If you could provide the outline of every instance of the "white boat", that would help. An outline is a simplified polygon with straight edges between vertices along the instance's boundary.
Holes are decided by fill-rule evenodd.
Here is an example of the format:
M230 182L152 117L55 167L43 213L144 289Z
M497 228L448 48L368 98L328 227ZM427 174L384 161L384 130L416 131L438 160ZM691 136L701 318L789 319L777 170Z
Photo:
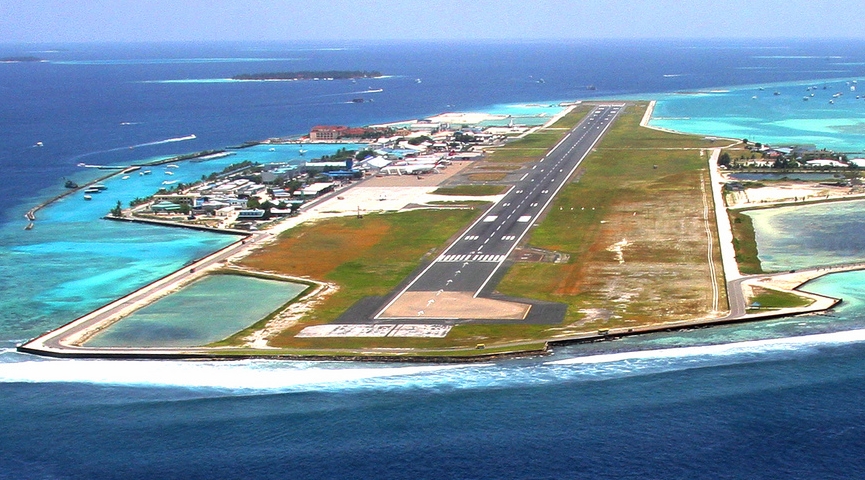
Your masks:
M152 173L151 170L145 170L139 173L142 175L150 175Z
M92 196L87 194L86 194L83 196L84 200L92 200Z
M125 175L121 177L122 180L126 180L130 178L130 176L129 175Z
M167 175L173 175L174 173L170 171L165 171L164 174Z
M163 181L162 184L165 185L171 185L177 183L177 180L173 180L171 181Z
M34 146L39 147L44 147L43 142L39 141L37 142L36 142Z
M301 149L300 148L299 153L301 155L305 155L303 154L307 153L307 150Z
M170 164L166 165L166 168L175 168L173 169L179 168L179 166L175 164Z

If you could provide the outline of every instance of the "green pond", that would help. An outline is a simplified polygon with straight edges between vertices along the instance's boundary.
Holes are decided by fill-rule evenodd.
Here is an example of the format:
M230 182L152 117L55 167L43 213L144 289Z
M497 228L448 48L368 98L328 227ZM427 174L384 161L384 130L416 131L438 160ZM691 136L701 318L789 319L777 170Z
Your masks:
M129 315L107 329L86 343L87 347L185 347L200 346L224 339L262 319L301 293L307 286L302 284L237 275L222 274L208 276Z

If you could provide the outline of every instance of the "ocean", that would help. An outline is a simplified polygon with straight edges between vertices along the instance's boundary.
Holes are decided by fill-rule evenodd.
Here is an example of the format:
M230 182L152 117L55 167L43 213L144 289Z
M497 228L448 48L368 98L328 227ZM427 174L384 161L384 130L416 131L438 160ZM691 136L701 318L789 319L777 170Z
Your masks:
M515 121L535 119L561 101L598 98L658 99L654 125L695 133L773 143L811 143L852 153L865 152L865 103L852 87L865 77L865 42L754 41L746 43L669 41L280 44L276 43L1 45L0 56L34 55L47 62L0 64L0 414L0 478L643 478L855 478L862 475L865 420L865 273L838 274L811 283L810 289L845 298L840 308L823 315L632 338L618 342L558 348L551 356L468 365L386 365L357 363L261 361L215 362L54 360L15 353L14 345L62 324L229 242L229 237L99 220L114 204L152 193L166 178L162 172L107 181L108 190L88 203L73 195L37 213L34 229L26 231L25 211L62 191L65 179L81 182L106 173L76 165L118 165L301 133L318 124L360 125L416 118L449 111L493 111L515 115ZM836 263L861 258L861 204L851 203L841 209L784 211L756 219L761 250L774 268L798 268L810 259ZM386 77L355 82L228 82L239 73L323 69L383 71ZM240 160L292 161L300 154L286 146L275 152L255 147L222 159L181 164L173 178L186 182ZM805 221L813 234L792 239L790 231ZM813 101L801 99L815 86Z

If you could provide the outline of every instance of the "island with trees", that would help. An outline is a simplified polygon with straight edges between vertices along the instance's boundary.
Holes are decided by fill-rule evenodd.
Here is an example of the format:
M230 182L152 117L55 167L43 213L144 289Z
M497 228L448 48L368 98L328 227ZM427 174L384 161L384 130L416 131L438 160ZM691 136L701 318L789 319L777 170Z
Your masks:
M12 56L0 58L0 63L14 63L35 62L44 62L45 60L41 58L32 56Z
M326 71L308 71L286 72L246 73L233 76L233 80L259 81L276 80L290 81L295 80L342 80L372 78L378 78L383 76L381 72L377 71L345 70L328 70Z

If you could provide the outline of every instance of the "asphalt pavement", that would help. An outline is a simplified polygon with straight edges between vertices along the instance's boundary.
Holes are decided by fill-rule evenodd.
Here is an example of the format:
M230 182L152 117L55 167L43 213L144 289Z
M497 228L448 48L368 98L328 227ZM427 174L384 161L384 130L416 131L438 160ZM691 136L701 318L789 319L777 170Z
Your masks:
M570 180L588 154L612 124L623 109L623 105L599 105L591 112L542 158L529 167L529 171L516 183L500 201L495 204L425 269L418 275L390 302L383 308L382 313L405 292L436 291L470 292L474 297L490 295L493 286L491 281L512 252L551 203L557 194Z

